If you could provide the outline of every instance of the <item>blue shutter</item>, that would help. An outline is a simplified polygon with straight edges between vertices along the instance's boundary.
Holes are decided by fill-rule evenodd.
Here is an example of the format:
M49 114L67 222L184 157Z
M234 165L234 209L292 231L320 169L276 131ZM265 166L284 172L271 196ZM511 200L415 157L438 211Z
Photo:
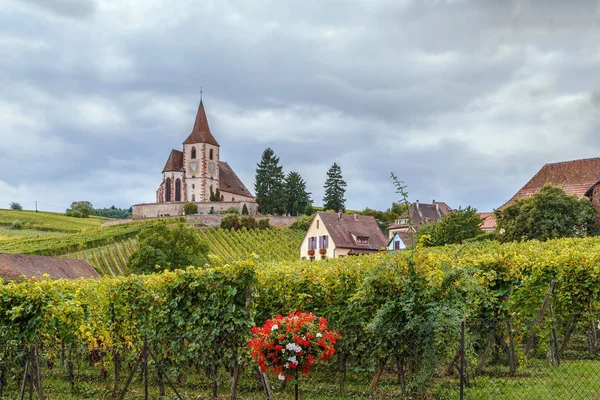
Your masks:
M323 245L322 236L319 236L319 248L323 248Z
M329 238L328 234L325 238L325 248L327 248L328 250L329 245L328 247Z
M312 238L310 237L308 237L307 246L308 244L308 250L310 250L311 246L311 242Z

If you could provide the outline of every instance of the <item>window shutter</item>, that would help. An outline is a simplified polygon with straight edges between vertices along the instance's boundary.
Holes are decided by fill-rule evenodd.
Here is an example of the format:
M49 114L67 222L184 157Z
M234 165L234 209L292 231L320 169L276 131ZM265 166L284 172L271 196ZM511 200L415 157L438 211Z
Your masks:
M308 250L312 249L311 248L311 243L312 237L308 237L307 246L308 244Z
M323 236L319 236L319 248L323 248L322 237Z
M327 235L325 238L325 248L329 248L328 244L329 240L329 236Z

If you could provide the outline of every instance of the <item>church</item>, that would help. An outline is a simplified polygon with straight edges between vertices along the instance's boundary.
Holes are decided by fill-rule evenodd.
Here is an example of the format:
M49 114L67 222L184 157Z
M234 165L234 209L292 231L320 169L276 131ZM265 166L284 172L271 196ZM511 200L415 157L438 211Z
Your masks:
M193 202L198 205L199 213L207 213L223 211L235 206L240 212L244 205L252 212L256 212L257 206L253 195L241 181L227 162L220 160L220 146L210 130L203 102L201 99L192 131L182 145L182 150L172 149L162 171L162 180L156 192L156 203L148 204L138 204L133 206L133 218L183 215L183 205L188 202Z

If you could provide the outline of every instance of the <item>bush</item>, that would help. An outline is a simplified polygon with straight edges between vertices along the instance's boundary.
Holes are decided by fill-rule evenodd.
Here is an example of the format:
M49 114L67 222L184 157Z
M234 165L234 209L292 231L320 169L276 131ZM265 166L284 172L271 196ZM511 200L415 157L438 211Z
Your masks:
M66 215L68 216L80 218L86 218L90 216L88 215L93 215L94 211L92 204L88 201L78 201L71 204L70 208L66 210Z
M312 204L310 203L308 203L305 208L304 210L304 214L306 215L310 215L314 214L315 211Z
M84 214L81 211L77 210L67 210L65 214L67 216L77 218L85 218Z
M229 207L226 211L227 214L239 214L239 212L238 208L231 206L233 207Z
M15 220L11 222L10 229L15 230L20 230L24 227L24 223L22 221L18 220Z
M258 228L261 229L269 229L271 228L270 223L270 219L268 218L263 218L265 219L260 219L258 223Z
M258 228L258 224L256 220L253 216L242 216L240 219L240 226L249 230L253 230Z
M185 214L186 215L198 214L198 207L196 203L192 202L189 202L184 205L183 210Z
M239 230L241 226L241 222L239 216L236 214L228 214L222 218L220 226L222 229L226 229Z
M471 238L464 240L465 243L470 242L475 242L494 241L498 241L499 237L497 233L495 232L486 232L484 233L479 235L473 238Z
M244 204L242 210L242 215L249 215L249 212L246 204Z
M314 217L309 215L305 215L303 216L299 216L290 226L291 229L295 229L307 232L312 222Z
M10 208L11 210L20 211L22 210L22 206L19 203L13 202L11 203L10 204Z

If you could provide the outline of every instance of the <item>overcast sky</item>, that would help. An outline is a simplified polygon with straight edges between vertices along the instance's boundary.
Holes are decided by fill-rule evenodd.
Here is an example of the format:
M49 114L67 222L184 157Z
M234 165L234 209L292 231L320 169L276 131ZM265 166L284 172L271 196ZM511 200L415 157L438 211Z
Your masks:
M327 169L337 161L347 182L347 208L387 208L397 198L389 176L392 171L406 183L411 201L445 201L452 207L472 205L484 212L496 208L510 198L545 163L600 155L600 1L370 0L343 1L119 0L0 0L0 208L15 200L30 209L36 199L43 210L62 211L74 200L89 200L97 207L153 202L170 149L178 149L192 130L201 86L211 130L221 146L221 159L228 162L252 192L256 165L265 147L273 147L286 171L295 170L306 179L316 205L321 205Z

